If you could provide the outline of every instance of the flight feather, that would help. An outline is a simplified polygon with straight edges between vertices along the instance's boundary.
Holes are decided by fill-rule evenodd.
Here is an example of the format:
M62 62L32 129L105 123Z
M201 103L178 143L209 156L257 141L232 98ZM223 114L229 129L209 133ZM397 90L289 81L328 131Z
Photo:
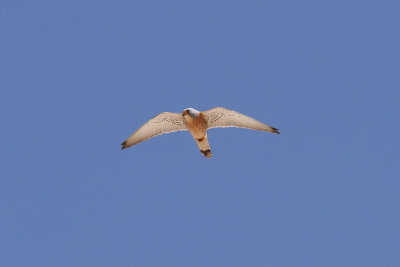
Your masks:
M274 133L279 134L278 129L274 128L245 115L232 110L226 109L221 107L217 107L203 112L203 114L206 119L208 123L208 128L232 127L252 129L255 130L270 132Z
M165 112L156 116L152 119L147 122L130 136L128 139L121 144L123 149L124 149L153 137L166 133L178 131L182 131L187 130L187 128L183 121L182 115L177 113Z

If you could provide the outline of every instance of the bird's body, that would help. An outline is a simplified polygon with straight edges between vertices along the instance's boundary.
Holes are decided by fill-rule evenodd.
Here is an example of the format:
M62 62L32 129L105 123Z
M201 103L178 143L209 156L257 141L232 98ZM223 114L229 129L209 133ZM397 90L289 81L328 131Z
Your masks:
M150 120L130 136L126 141L122 143L122 149L124 149L158 135L171 132L188 130L195 140L202 154L208 158L211 158L211 151L207 137L207 130L211 128L228 127L233 127L244 128L275 133L279 134L278 129L269 126L249 117L234 111L219 107L207 111L201 112L191 108L183 110L182 114L165 112L158 115Z
M202 113L196 110L192 109L185 109L182 113L184 123L195 140L202 154L207 157L211 159L211 150L207 138L207 132L208 124Z

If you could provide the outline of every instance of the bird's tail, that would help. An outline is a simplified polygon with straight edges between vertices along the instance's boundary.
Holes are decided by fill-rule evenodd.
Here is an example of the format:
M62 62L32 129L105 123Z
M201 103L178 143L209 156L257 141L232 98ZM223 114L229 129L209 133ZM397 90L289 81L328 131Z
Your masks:
M206 135L202 138L196 139L196 142L202 154L208 158L211 158L212 154L211 155L211 150L208 142L207 135Z

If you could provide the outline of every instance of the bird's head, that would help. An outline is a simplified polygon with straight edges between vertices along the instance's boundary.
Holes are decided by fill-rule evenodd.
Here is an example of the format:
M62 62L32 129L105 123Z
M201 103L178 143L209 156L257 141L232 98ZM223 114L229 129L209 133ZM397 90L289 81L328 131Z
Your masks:
M197 117L200 113L200 112L195 109L191 108L188 108L182 111L182 115L185 117L187 115L188 115L193 118Z

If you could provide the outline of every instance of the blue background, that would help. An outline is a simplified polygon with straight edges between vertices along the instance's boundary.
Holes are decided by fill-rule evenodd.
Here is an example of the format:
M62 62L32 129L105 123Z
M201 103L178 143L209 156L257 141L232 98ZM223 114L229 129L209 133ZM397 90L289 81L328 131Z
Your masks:
M124 1L5 1L0 4L0 147L0 266L400 266L399 161L400 5L397 1ZM238 129L212 129L208 135L214 158L209 160L202 156L189 133L181 132L160 136L121 152L119 144L150 118L164 111L179 112L188 107L204 110L221 106L241 112L280 129L281 135Z

